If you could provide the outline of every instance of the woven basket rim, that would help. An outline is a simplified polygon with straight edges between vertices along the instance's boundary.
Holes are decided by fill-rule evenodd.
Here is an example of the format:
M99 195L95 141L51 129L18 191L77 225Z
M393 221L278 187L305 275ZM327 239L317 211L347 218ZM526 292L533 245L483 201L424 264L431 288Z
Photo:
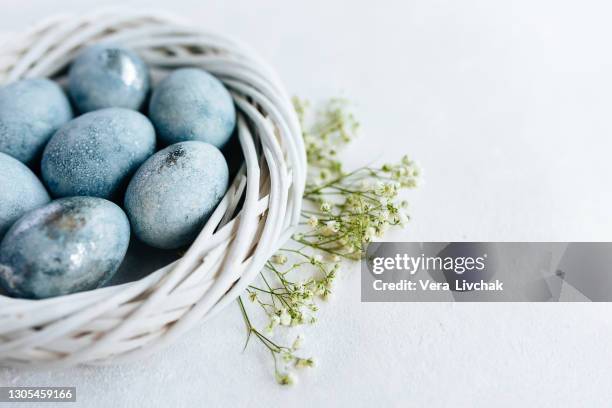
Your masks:
M37 300L11 298L0 294L0 366L64 367L82 363L99 364L129 360L147 355L170 343L194 324L217 313L240 294L241 290L257 275L258 269L288 238L299 221L306 171L306 161L300 126L289 97L277 75L252 49L233 39L203 30L165 12L110 8L83 15L63 14L46 19L19 35L12 34L12 42L0 42L0 83L36 76L57 76L82 47L98 42L118 43L134 49L154 68L166 70L183 66L199 66L217 76L230 90L238 111L237 131L245 160L224 198L183 257L138 280L59 297ZM231 217L242 198L244 204L235 217Z

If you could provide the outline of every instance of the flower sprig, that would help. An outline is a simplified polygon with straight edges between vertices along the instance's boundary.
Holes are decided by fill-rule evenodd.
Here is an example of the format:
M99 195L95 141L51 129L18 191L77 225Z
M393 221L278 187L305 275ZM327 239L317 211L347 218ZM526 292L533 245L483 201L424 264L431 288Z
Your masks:
M279 364L284 363L285 365L292 364L297 368L315 367L313 358L303 358L296 356L295 352L300 349L303 338L298 335L295 339L291 347L279 345L267 336L263 334L252 324L241 297L238 301L247 330L247 339L244 348L247 347L251 336L255 336L270 352L274 362L275 374L278 383L282 385L291 385L295 383L296 379L294 374L286 370L279 369Z
M262 311L267 320L264 330L258 329L252 324L243 300L239 297L239 303L248 333L245 348L253 335L270 351L274 361L275 377L280 385L292 385L296 380L293 368L314 367L314 360L296 355L304 338L298 335L291 346L283 346L272 340L277 329L316 323L317 302L330 298L343 261L361 260L367 243L382 237L391 226L405 226L409 219L407 211L408 203L400 198L400 191L418 186L420 171L416 163L405 155L398 163L388 163L378 167L366 166L346 173L338 156L339 151L356 137L360 125L347 108L347 101L333 98L311 117L308 102L295 98L294 105L302 126L308 164L308 176L304 196L304 206L300 231L294 234L289 246L281 249L266 264L258 283L248 287L245 296Z

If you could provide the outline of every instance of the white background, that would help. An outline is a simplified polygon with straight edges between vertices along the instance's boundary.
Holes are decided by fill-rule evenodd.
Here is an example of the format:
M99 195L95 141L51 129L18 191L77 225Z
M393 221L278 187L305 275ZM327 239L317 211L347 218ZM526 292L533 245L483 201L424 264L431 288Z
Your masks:
M526 0L522 1L469 0L347 1L146 1L133 2L146 8L159 7L183 13L207 28L247 40L276 66L291 93L314 99L343 95L356 102L364 133L348 153L351 164L395 159L405 152L418 159L425 170L426 184L411 195L413 221L407 230L390 236L393 240L484 240L612 240L612 190L610 175L612 86L611 9L607 1ZM269 357L254 343L242 354L243 327L237 307L231 306L214 320L192 331L175 346L139 364L107 368L84 368L52 373L0 372L0 385L75 385L82 406L348 406L537 406L604 406L612 399L610 356L612 308L606 304L362 304L359 300L359 274L355 269L344 273L333 300L320 313L320 322L307 336L308 351L318 359L319 367L300 376L300 384L292 389L277 387L272 378ZM86 11L104 1L0 1L0 29L16 30L51 13L68 10Z

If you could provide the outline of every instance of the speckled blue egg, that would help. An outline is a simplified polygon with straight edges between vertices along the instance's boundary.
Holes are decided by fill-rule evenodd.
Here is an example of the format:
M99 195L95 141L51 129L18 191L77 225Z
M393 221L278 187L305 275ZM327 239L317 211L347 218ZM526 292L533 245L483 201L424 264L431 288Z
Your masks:
M39 159L45 145L55 132L59 128L74 117L72 109L68 99L59 85L48 79L37 78L18 81L0 88L0 151L10 155L24 163L29 164Z
M193 68L178 69L161 81L159 85L154 89L149 106L149 115L162 142L168 144L193 140L207 142L219 148L223 147L228 141L234 129L236 121L236 114L234 105L230 94L220 81L205 71Z
M170 249L181 247L193 241L222 198L228 187L228 166L222 153L215 147L206 143L195 141L189 141L172 145L158 152L146 161L138 170L129 184L125 198L125 207L135 235L144 242L157 248Z
M54 201L47 205L27 213L10 229L0 244L0 284L11 296L36 299L53 297L96 288L102 285L111 278L121 264L128 247L130 235L129 222L124 212L116 204L103 199L91 197L71 197Z
M44 181L53 197L84 196L92 196L110 199L114 199L118 197L134 172L155 151L155 131L149 120L143 115L135 111L121 108L109 108L85 114L73 120L60 129L52 138L44 150L41 169Z
M142 106L149 90L150 82L149 72L147 66L139 56L130 50L116 46L99 44L87 48L79 54L70 67L68 81L68 90L75 105L81 113L112 107L119 107L137 110Z
M14 158L4 153L0 153L0 240L14 222L27 212L46 204L50 201L49 195L43 185L29 168Z

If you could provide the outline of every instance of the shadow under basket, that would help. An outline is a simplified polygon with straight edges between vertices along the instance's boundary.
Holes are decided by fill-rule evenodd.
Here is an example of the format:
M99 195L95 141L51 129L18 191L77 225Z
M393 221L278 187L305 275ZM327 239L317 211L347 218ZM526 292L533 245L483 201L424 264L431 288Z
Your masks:
M289 97L274 71L247 47L226 37L210 33L177 18L163 14L121 9L97 12L85 15L63 15L46 20L24 33L11 34L10 39L0 45L0 83L4 84L28 77L50 77L61 80L73 58L82 48L97 42L109 42L133 49L155 70L170 70L185 66L200 67L219 78L231 92L238 114L236 133L244 159L226 194L196 239L181 258L170 263L135 281L44 300L15 299L0 295L0 366L57 368L85 364L106 364L133 360L150 354L174 341L190 328L215 314L238 297L257 275L269 258L290 236L299 219L306 172L306 160L299 122Z

